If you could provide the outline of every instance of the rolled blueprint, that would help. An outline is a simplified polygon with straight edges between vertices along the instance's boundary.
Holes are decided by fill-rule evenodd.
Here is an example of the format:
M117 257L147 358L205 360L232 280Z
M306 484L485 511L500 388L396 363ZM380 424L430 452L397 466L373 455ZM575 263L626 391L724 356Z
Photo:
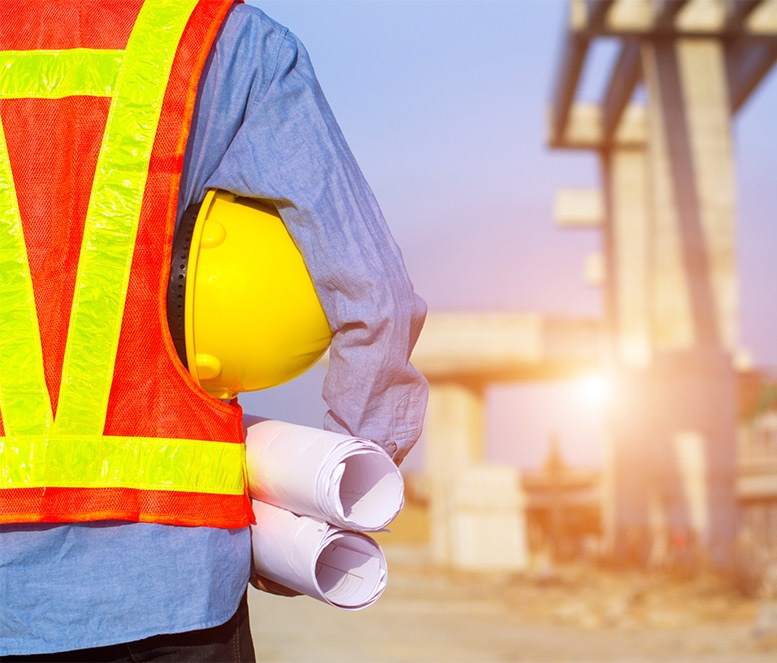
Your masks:
M262 502L253 501L256 524L252 526L252 551L255 573L328 604L347 610L357 610L369 606L379 598L385 588L387 579L387 563L380 547L371 537L358 532L346 531L310 517L297 516L288 511Z
M403 478L397 466L386 452L374 442L309 427L272 420L259 420L247 427L246 448L249 491L252 498L283 508L296 514L310 516L340 528L361 531L376 531L382 529L398 514L403 504Z

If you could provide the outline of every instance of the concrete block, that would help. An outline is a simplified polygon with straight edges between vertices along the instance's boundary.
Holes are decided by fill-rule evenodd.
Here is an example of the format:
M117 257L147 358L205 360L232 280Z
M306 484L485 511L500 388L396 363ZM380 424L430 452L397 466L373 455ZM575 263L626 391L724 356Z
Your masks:
M554 204L554 217L558 225L565 228L599 228L603 226L605 213L603 197L600 189L563 189L556 192Z
M526 526L524 511L525 499L521 488L519 472L515 467L488 464L472 465L460 472L455 481L451 528L452 536L452 562L456 568L483 571L520 571L526 568L528 561Z

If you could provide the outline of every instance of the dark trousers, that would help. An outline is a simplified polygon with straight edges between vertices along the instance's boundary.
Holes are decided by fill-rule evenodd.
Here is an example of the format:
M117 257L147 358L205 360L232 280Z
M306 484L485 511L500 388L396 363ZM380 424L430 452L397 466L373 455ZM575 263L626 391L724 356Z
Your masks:
M225 624L212 628L182 633L157 635L142 640L116 645L50 654L0 657L1 663L20 662L31 662L124 663L135 663L149 661L172 663L233 663L256 662L250 630L247 599L245 594L237 611Z

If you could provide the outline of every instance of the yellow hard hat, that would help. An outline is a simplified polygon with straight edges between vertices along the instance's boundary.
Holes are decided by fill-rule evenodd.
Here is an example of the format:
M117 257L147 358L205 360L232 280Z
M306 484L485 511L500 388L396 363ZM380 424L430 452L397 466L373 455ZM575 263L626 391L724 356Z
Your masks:
M254 199L237 197L225 191L209 191L199 209L188 210L176 235L168 301L168 313L173 338L182 360L198 384L215 398L229 399L242 392L264 389L286 382L306 371L323 355L331 341L331 331L301 255L275 209Z

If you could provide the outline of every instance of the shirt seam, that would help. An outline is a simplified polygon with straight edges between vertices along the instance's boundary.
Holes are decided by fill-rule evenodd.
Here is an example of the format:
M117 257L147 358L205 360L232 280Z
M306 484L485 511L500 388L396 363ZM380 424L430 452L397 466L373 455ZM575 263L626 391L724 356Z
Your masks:
M279 74L282 47L287 41L292 42L289 38L289 29L284 27L277 46L272 74L267 79L255 100L249 97L247 108L254 108L265 100L271 85L277 78Z
M259 21L257 22L265 21L278 30L279 36L272 73L263 84L256 96L256 99L249 98L247 102L246 109L261 103L265 98L273 81L277 79L280 63L281 53L284 43L292 41L289 39L290 29L276 22L269 17L259 8L251 5L243 4L233 6L234 13L245 13L247 16L246 21L252 22Z

